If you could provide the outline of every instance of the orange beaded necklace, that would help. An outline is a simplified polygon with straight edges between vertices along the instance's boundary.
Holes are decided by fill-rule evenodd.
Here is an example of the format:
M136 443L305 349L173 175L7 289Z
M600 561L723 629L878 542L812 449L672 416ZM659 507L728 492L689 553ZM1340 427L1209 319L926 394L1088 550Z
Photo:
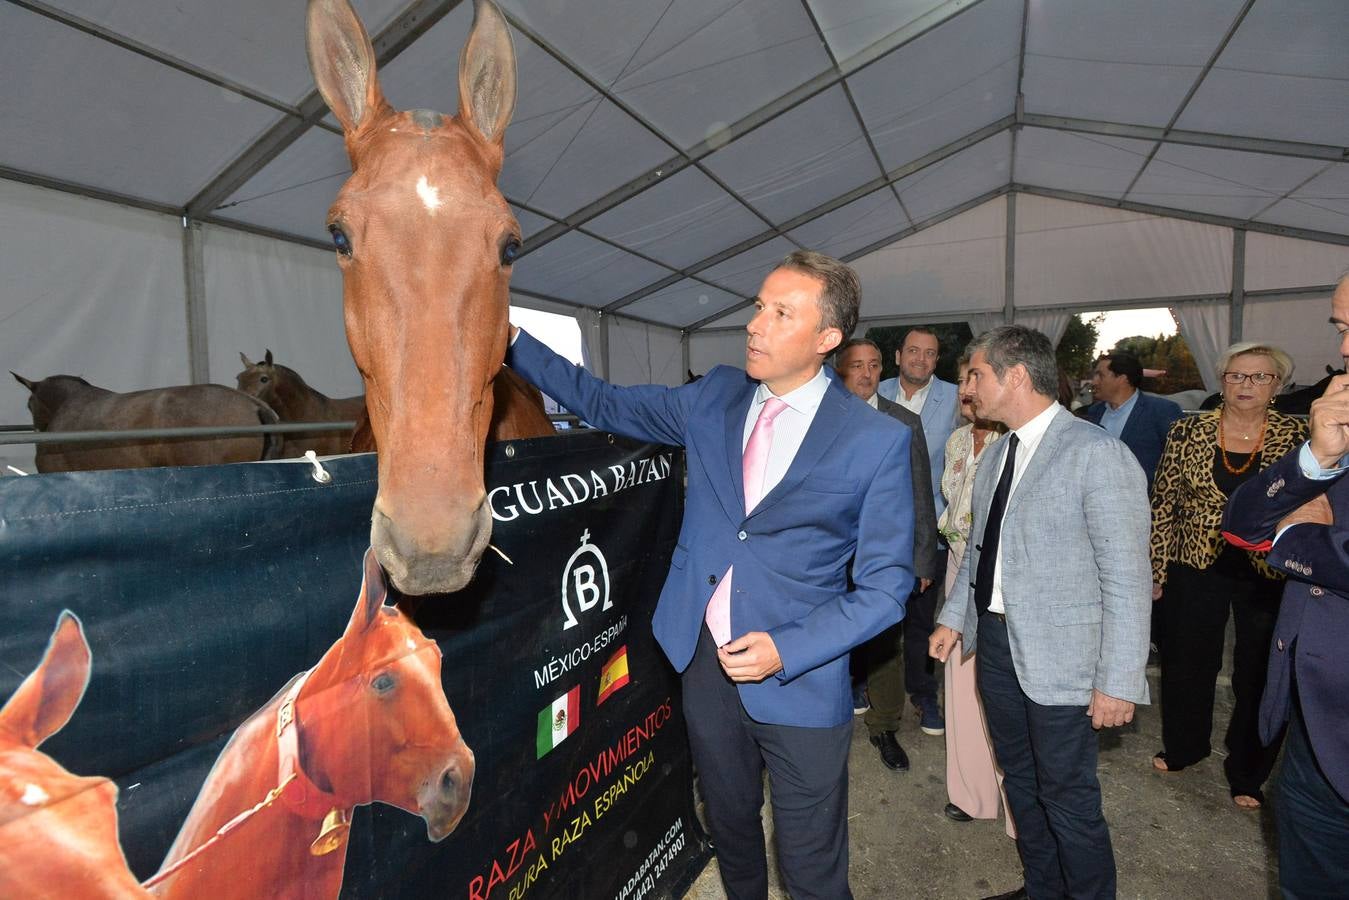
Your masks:
M1223 418L1220 413L1218 436L1221 461L1225 470L1232 475L1240 475L1246 472L1253 464L1257 454L1261 451L1268 423L1268 416L1262 422L1261 429L1255 446L1252 450L1245 464L1239 467L1234 467L1229 461L1225 446Z

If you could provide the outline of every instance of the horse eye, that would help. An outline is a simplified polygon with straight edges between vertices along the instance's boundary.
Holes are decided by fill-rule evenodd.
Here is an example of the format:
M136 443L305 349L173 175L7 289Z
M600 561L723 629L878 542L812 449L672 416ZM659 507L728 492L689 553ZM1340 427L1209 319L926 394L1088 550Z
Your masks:
M264 375L265 376L260 376L259 383L265 384L269 382L269 377Z
M349 258L352 254L352 247L348 237L339 225L335 224L330 224L328 228L332 238L334 246L338 253Z
M520 240L512 235L505 243L502 248L501 255L501 261L503 266L511 266L520 254L522 247Z
M372 687L379 693L386 693L393 689L395 681L391 674L386 672L378 675L372 682Z

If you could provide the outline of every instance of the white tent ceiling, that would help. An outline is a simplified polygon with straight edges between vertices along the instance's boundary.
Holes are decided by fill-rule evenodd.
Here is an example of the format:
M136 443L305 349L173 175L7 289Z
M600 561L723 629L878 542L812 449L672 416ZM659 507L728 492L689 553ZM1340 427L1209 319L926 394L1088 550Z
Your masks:
M740 324L765 267L793 247L814 247L857 262L868 295L864 317L880 320L1124 302L1241 296L1243 291L1322 291L1349 259L1349 5L1339 0L503 0L515 34L520 91L501 183L528 238L511 283L524 305L601 310L643 323L705 334ZM141 0L1 0L0 177L304 245L327 247L324 214L348 169L340 135L313 88L304 57L303 0L190 0L150 5ZM375 41L384 91L397 106L456 109L456 58L473 17L469 0L354 0ZM1257 235L1291 240L1316 265L1245 275ZM215 298L194 315L202 346L243 339ZM236 260L254 244L207 238L204 258ZM225 289L234 269L196 277L207 294ZM0 263L21 264L0 246Z

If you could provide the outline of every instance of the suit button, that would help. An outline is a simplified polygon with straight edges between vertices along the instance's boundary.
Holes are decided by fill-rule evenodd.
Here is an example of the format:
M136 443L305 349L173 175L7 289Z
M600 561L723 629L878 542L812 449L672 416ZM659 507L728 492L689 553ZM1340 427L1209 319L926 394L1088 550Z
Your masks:
M1323 589L1319 587L1312 587L1310 590L1310 595L1319 597L1323 595L1324 593Z
M748 538L747 532L743 531L739 532L737 536L740 541L744 541Z
M715 575L708 575L708 585L714 585L717 583L717 579Z
M1284 641L1280 638L1276 643L1277 650L1280 652L1284 652L1285 646Z

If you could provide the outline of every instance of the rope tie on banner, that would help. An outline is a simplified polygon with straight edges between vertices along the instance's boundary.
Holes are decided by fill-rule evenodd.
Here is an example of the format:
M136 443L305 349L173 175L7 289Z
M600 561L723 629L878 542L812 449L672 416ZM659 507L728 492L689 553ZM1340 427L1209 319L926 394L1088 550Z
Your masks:
M307 450L304 455L304 459L313 466L313 471L310 476L317 482L321 484L329 484L332 480L332 476L323 466L319 460L314 450Z

